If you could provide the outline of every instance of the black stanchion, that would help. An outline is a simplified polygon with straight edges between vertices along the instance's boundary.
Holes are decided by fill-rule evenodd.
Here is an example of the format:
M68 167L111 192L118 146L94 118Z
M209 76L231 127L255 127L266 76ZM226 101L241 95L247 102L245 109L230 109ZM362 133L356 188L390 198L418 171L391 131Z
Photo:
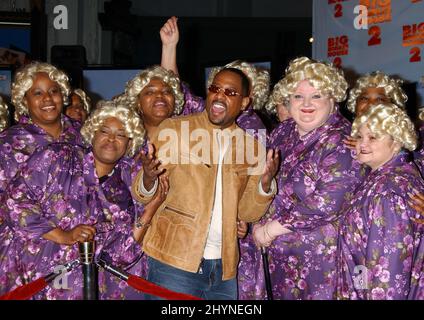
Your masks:
M263 263L264 272L265 282L267 294L267 300L273 300L272 285L270 275L268 257L268 253L266 248L265 247L261 247L261 252Z
M80 260L82 267L84 280L83 295L84 300L98 300L98 271L97 267L95 263L93 263L95 250L95 241L79 243Z

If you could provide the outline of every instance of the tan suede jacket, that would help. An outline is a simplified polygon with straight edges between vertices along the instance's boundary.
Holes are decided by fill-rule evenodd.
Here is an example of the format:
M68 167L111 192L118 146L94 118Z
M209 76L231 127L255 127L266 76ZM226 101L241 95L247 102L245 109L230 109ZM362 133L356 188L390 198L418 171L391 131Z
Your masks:
M143 241L143 248L146 254L164 263L189 272L197 272L202 259L208 235L213 208L218 162L214 158L212 150L213 130L219 128L210 122L206 112L193 115L169 119L162 122L157 135L152 142L156 149L157 156L163 162L173 157L173 164L169 163L164 165L169 176L170 189L166 199L154 216L150 227ZM233 139L232 150L232 163L224 164L222 168L222 190L223 194L222 231L222 249L223 281L236 277L239 256L236 219L248 222L258 221L265 213L274 195L266 196L260 195L258 187L262 171L255 175L250 175L247 170L258 165L250 160L250 164L245 161L236 161L237 152L246 155L246 146L254 146L256 152L259 146L257 141L234 124L230 129L237 129L245 140L243 146ZM146 203L150 200L138 189L143 176L140 170L132 186L133 196L142 203ZM203 142L210 140L210 157L205 156L208 151L200 152L199 143L203 138ZM203 128L200 136L192 131ZM182 146L180 137L185 141L194 140ZM161 135L168 135L167 140L161 141ZM260 160L265 168L265 155ZM178 141L174 140L178 136Z

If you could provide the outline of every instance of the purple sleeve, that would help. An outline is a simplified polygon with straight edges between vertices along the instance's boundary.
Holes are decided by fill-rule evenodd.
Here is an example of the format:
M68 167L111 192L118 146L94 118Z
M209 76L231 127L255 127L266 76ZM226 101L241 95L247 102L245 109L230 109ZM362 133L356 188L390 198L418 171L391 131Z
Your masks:
M138 171L142 169L142 165L141 160L136 161L136 157L139 155L135 155L134 157L130 158L121 159L119 165L121 169L121 178L122 180L129 190L131 190L132 183Z
M58 222L55 216L50 214L48 208L53 203L48 200L54 197L54 193L51 187L54 183L55 168L50 165L49 157L48 153L37 153L29 160L23 170L10 182L5 191L1 196L0 207L1 214L9 225L21 236L32 238L41 238L41 236L55 228Z
M127 186L128 190L131 190L132 184L138 172L142 170L142 164L141 160L136 161L134 156L133 158L129 159L123 163L121 170L121 178L126 186ZM132 198L135 208L135 215L134 219L136 219L144 213L144 205L133 197Z
M368 269L368 299L376 300L387 299L406 299L409 293L412 270L412 260L415 253L415 246L416 240L414 234L415 226L409 216L411 212L407 203L402 197L396 194L390 193L376 195L370 202L368 208L369 218L369 228L362 238L365 243L365 261L358 261L358 263L365 264Z
M260 117L252 110L246 110L239 115L236 120L237 125L249 134L254 137L263 144L267 146L268 137L269 139L267 130Z
M188 115L201 112L205 109L205 103L204 99L200 97L193 94L189 87L186 83L182 83L181 85L184 96L185 102L181 115Z
M133 237L133 228L135 219L144 212L144 206L133 199L132 204L129 200L126 205L121 203L121 207L113 203L109 203L113 193L122 193L118 190L122 188L130 190L132 182L136 173L141 169L141 161L137 163L134 159L122 159L119 164L121 172L121 183L113 183L112 188L107 188L107 193L110 195L103 198L105 190L104 189L99 198L103 200L102 207L112 213L112 221L103 222L96 227L98 234L98 242L103 244L102 253L102 258L116 266L122 268L130 268L140 259L143 252L141 246L137 243Z
M25 133L23 129L18 126L13 126L1 133L0 138L0 194L5 191L7 185L22 165L27 161L29 157L28 155L32 153L32 149L39 143L30 135Z
M141 257L143 252L141 246L137 243L133 237L133 227L134 223L133 218L127 210L123 210L113 215L113 220L112 224L109 222L105 222L98 226L97 229L98 233L97 238L98 243L103 243L102 254L102 258L108 262L120 268L131 268ZM109 231L101 229L104 225Z

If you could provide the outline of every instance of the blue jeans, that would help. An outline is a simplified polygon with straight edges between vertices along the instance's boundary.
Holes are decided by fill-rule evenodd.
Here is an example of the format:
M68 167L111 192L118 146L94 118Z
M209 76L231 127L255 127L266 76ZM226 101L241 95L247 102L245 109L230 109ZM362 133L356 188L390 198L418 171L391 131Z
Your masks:
M173 291L193 295L208 300L237 300L237 283L236 278L224 281L222 279L222 259L210 260L202 260L198 272L194 273L181 270L160 262L148 256L148 281ZM160 298L146 294L146 300L161 300Z

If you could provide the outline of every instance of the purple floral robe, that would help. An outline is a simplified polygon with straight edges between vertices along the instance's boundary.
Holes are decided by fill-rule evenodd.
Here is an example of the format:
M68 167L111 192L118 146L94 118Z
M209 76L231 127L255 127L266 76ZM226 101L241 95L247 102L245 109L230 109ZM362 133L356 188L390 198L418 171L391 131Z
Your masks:
M0 196L9 182L22 167L35 150L54 142L54 138L45 132L42 128L37 125L32 123L28 117L22 115L18 124L8 128L0 133ZM66 142L72 144L79 145L83 142L80 133L80 124L76 122L64 115L62 115L63 130L57 142ZM4 236L5 229L0 218L0 239ZM0 243L0 247L4 244Z
M340 222L340 226L337 253L337 299L369 299L376 300L389 299L424 299L424 286L423 267L424 255L423 234L424 226L414 223L411 218L418 218L419 214L410 206L408 194L415 190L424 193L424 184L416 167L407 161L407 153L401 153L367 176L366 180L357 189L351 201L345 205L343 218Z
M134 209L129 189L121 178L121 170L125 170L125 164L118 163L110 177L100 183L95 171L93 154L80 147L64 143L53 143L43 149L36 151L10 183L5 191L0 197L0 216L4 219L5 229L0 240L3 245L0 249L0 283L1 293L7 292L20 285L28 283L53 271L55 266L77 259L79 255L77 245L70 246L60 245L42 238L42 235L57 227L68 230L79 224L88 224L96 226L96 255L102 254L103 258L120 268L127 268L136 265L142 253L141 248L132 237L132 230L134 219ZM34 298L36 299L81 299L83 282L81 268L79 267L69 273L67 290L55 288L51 284ZM100 299L118 299L135 293L121 281L117 281L100 269L99 274Z
M248 133L252 135L265 145L266 143L267 135L267 131L265 126L260 118L254 111L252 107L249 107L238 116L236 120L237 125ZM202 98L194 95L191 91L188 85L182 83L182 89L184 94L185 104L181 115L187 115L195 113L202 112L205 108L205 100Z
M142 170L142 165L141 160L136 160L137 156L141 151L148 152L148 138L146 134L144 142L139 151L136 152L134 158L125 158L126 167L127 169L121 171L122 179L125 183L130 191L134 180L139 171ZM138 263L127 271L132 274L134 274L147 280L148 268L147 256L143 254ZM144 205L132 198L134 206L135 216L135 220L143 215L144 211ZM133 296L136 300L144 299L145 296L141 297L137 294L127 294L125 299L132 299Z
M8 182L14 177L16 173L37 148L42 147L54 142L54 138L49 135L39 126L30 122L29 118L22 116L18 124L11 127L0 133L0 193L4 190ZM80 133L80 124L64 115L62 115L63 127L62 133L56 142L65 142L81 146L82 140Z
M350 152L343 143L344 136L350 134L350 123L336 110L329 118L325 124L300 138L293 119L289 119L281 123L271 134L270 145L280 150L281 160L280 170L277 176L278 192L271 205L267 214L261 221L276 220L293 232L276 238L268 249L270 271L274 299L329 299L333 298L335 270L335 256L337 241L337 233L335 224L342 214L340 210L343 202L349 199L356 186L362 181L360 166L352 157ZM260 251L254 245L251 234L249 234L246 241L241 246L241 259L239 267L239 299L264 299L266 295L263 269Z

